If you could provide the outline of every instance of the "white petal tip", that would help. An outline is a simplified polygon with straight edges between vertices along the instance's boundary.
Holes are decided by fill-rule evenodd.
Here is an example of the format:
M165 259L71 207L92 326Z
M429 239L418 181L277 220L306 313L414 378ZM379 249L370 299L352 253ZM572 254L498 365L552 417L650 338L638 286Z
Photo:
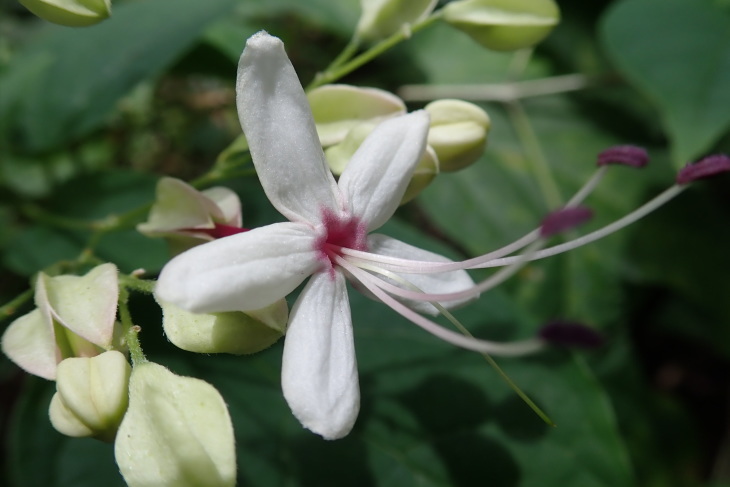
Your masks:
M269 34L265 30L261 30L247 39L246 46L247 48L262 49L269 49L281 46L283 46L283 42L277 37L273 36Z

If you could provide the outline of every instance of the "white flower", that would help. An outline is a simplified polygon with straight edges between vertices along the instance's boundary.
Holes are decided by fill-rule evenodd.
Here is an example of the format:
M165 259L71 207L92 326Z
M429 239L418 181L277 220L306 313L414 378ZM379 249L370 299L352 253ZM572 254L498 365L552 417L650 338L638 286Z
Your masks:
M238 66L237 99L240 118L261 183L271 202L290 222L278 223L214 241L189 250L169 262L160 275L156 292L161 299L193 312L204 313L257 309L271 304L294 290L305 278L312 276L291 311L283 353L282 380L283 393L297 419L306 427L328 439L342 438L351 430L359 410L359 386L345 278L354 276L342 268L345 249L413 260L448 262L444 258L380 234L367 235L385 223L394 213L426 145L429 117L423 110L385 121L366 139L336 183L327 166L305 94L279 39L260 32L249 39ZM457 293L474 288L474 284L464 270L410 276L411 283L428 292ZM463 301L471 296L444 301ZM420 304L425 312L432 306Z

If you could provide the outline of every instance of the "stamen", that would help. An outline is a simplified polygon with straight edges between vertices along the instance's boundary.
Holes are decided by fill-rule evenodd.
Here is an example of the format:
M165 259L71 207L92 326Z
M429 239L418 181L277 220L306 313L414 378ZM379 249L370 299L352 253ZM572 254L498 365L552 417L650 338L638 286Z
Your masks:
M715 154L707 157L686 166L677 173L676 180L677 184L687 184L696 180L708 178L720 173L730 171L730 157L723 154Z
M552 420L506 373L488 353L482 352L481 355L485 360L500 376L515 393L547 424L551 426L556 426ZM430 303L450 322L464 335L470 338L475 339L469 330L451 313L438 302ZM415 291L424 292L409 281L395 273L375 267L369 269L397 282L407 288ZM535 339L530 339L520 343L523 345L528 344L535 348L531 351L536 352L544 348L540 341Z
M449 330L417 313L388 294L376 284L384 282L365 271L353 265L340 256L336 256L336 263L345 269L382 302L407 319L435 336L447 342L460 347L478 352L507 356L520 356L535 351L538 347L533 341L504 344L468 337Z
M375 263L380 267L395 271L413 274L425 274L467 269L479 268L481 264L506 256L536 241L540 236L540 228L532 231L515 241L499 249L477 257L461 261L451 262L436 262L411 260L395 257L379 255L344 247L337 249L338 254L347 256L349 261L357 265L371 263ZM580 204L596 187L607 171L607 166L601 166L578 191L566 205L566 208L574 207Z
M669 188L659 195L631 213L612 223L602 228L568 242L541 250L534 253L529 260L536 260L555 255L577 248L602 238L616 231L637 221L666 203L682 192L687 186L674 185ZM512 264L519 260L522 256L512 256L499 259L495 259L477 267L484 268L499 267Z
M540 230L540 235L544 238L550 237L571 229L584 223L593 217L593 211L586 207L571 207L558 210L549 214L543 219Z
M501 284L520 270L531 258L540 247L544 244L544 240L539 240L526 249L525 253L520 255L511 265L505 267L483 281L469 289L450 293L429 293L419 292L401 288L385 281L379 280L376 285L391 294L402 298L417 301L439 302L460 301L471 299Z
M604 342L604 337L596 330L579 323L563 321L554 321L544 326L539 332L538 335L541 339L550 344L573 348L594 349L600 347Z
M600 166L611 164L621 164L639 168L647 165L649 158L646 150L640 147L632 145L620 145L611 147L603 151L598 154L597 163Z

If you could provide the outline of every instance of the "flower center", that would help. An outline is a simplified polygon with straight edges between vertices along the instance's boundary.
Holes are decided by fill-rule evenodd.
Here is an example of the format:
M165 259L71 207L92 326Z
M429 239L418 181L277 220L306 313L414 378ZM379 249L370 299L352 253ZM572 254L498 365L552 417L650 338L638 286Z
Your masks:
M316 240L315 247L320 254L320 259L327 264L328 269L333 269L334 265L333 260L334 256L341 255L340 249L345 248L363 251L367 251L367 228L366 224L356 217L344 214L338 214L327 208L322 210L322 223L325 227L325 231L321 237Z

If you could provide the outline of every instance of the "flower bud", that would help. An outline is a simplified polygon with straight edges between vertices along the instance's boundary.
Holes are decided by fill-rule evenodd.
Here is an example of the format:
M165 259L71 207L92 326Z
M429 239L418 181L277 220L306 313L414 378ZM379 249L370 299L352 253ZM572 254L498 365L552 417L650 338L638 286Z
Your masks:
M351 129L342 142L325 150L326 159L331 170L337 176L341 175L350 160L367 136L373 131L377 124L370 122L364 122ZM404 204L417 196L435 177L439 172L439 160L433 149L427 146L415 170L400 204Z
M490 119L486 112L474 104L459 100L446 99L434 101L424 108L430 115L430 127L428 135L428 144L436 151L441 171L454 171L467 167L479 159L483 153L487 140L487 134L491 125Z
M400 203L402 205L412 200L424 189L428 186L439 173L440 162L434 150L431 146L427 146L425 151L414 172L412 178L407 187L403 197Z
M262 309L243 312L227 312L207 314L197 314L189 312L171 304L158 301L163 311L163 328L168 339L176 346L184 350L199 353L216 353L249 354L258 352L267 348L285 334L288 318L288 309L286 300L282 299Z
M362 12L356 30L356 35L367 41L376 41L384 39L404 28L408 28L412 24L416 23L426 18L435 7L436 0L360 0Z
M401 99L389 92L373 88L364 88L347 85L336 85L323 85L311 91L307 95L312 111L320 141L323 147L327 147L340 143L351 129L364 122L376 123L390 117L406 113L406 108L404 103Z
M50 22L66 26L77 27L87 26L95 24L109 17L111 13L111 0L20 0L20 3L37 16Z
M163 177L158 181L155 202L150 211L147 221L138 225L137 230L145 235L152 237L164 237L168 242L172 253L176 254L202 243L243 231L240 200L234 192L225 187L214 187L201 192L184 182L175 178Z
M128 385L131 369L124 355L117 351L108 351L100 355L90 358L67 358L58 365L56 383L57 391L52 399L49 410L50 420L55 429L64 434L74 437L94 436L106 441L112 441L127 408L128 400Z
M443 10L444 20L456 28L463 31L488 49L500 51L510 51L533 46L545 38L559 21L560 15L559 8L553 0L460 0L447 4Z
M131 374L129 390L129 407L119 429L115 443L115 458L122 475L130 487L181 487L205 485L211 487L234 486L236 481L236 461L233 428L224 400L215 388L202 380L175 375L163 366L148 362L134 366Z
M36 309L14 321L2 336L2 351L14 362L29 373L51 380L55 379L57 365L62 359L72 357L91 357L111 348L117 338L118 327L115 320L118 296L117 268L112 264L104 264L96 267L83 276L63 275L52 277L40 272L36 282L35 293Z

